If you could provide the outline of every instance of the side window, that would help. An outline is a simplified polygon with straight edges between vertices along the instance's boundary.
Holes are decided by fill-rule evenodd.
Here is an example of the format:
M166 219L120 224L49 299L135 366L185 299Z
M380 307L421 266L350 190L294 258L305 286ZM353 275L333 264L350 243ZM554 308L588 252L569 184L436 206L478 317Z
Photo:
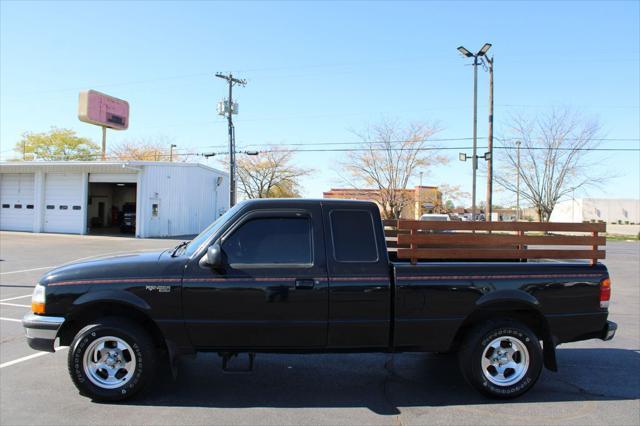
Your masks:
M254 265L302 265L309 266L313 264L312 236L310 219L306 217L265 217L248 220L237 229L223 242L222 248L229 264Z
M334 259L338 262L369 262L374 263L378 261L378 251L373 218L370 212L365 210L331 210L330 215L331 230L334 252Z

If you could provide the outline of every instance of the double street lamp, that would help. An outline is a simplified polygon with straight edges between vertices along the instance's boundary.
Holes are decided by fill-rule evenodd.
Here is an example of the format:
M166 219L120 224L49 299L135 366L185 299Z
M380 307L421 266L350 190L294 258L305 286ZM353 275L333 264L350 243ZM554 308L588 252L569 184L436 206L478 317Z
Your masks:
M479 63L479 59L486 55L486 54L492 45L486 42L476 54L472 53L461 45L457 50L463 55L469 58L473 58L474 76L474 91L473 100L474 104L473 119L473 140L472 167L473 174L472 185L472 220L476 220L476 179L478 159L477 150L477 67ZM486 153L484 158L489 160L491 153L488 159ZM464 156L464 161L466 161L466 153ZM461 153L460 159L463 160Z

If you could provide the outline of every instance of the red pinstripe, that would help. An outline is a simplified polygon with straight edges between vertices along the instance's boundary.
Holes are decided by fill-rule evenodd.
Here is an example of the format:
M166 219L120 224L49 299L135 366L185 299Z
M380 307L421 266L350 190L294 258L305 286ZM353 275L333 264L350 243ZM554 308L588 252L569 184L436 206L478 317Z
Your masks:
M518 275L475 275L453 276L401 276L397 278L400 280L456 280L475 279L479 280L488 279L508 279L531 278L593 278L602 276L602 274L539 274L525 275L520 274Z

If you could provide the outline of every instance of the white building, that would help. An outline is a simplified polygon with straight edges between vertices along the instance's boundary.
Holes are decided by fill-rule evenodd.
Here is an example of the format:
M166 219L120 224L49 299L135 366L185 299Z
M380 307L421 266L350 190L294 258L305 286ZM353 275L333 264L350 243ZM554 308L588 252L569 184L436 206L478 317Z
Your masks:
M552 213L550 218L552 222L579 222L602 221L609 223L636 224L640 223L640 199L612 199L590 198L583 198L579 199L569 200L557 203Z
M136 237L160 237L197 234L229 208L229 185L227 173L197 163L151 162L35 162L0 162L0 230L85 234L109 234L123 232L135 232ZM135 221L131 219L135 211ZM129 219L124 221L125 213Z

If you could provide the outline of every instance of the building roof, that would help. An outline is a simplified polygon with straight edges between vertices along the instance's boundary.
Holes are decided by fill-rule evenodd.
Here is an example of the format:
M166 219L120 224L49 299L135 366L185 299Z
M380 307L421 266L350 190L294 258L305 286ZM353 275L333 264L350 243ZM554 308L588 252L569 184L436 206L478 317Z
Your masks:
M253 199L243 200L242 203L253 204L262 204L273 205L297 203L306 204L321 204L319 203L328 204L363 205L376 205L374 202L366 200L333 199L319 198L257 198Z
M0 172L32 172L38 170L84 171L88 170L94 172L110 172L114 173L123 171L136 172L135 168L144 167L198 167L221 174L228 175L227 172L199 163L167 162L141 161L9 161L7 162L0 162Z
M380 191L380 189L360 188L332 188L328 191L324 191L327 192L351 192L355 191L362 192L375 192ZM404 190L410 190L412 191L418 188L433 189L438 189L438 186L422 185L417 186L405 188Z

